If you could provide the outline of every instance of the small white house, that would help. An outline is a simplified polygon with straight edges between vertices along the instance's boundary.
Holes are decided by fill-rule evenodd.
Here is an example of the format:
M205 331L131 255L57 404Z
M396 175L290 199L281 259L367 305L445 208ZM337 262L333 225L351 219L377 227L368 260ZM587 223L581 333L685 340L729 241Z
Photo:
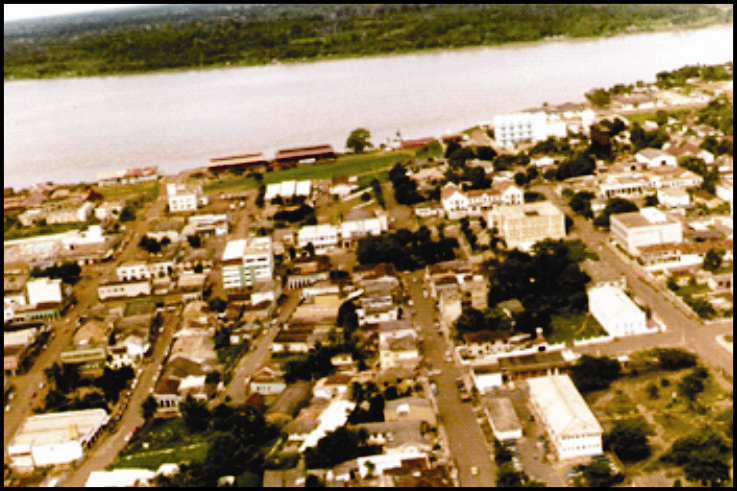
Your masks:
M677 158L674 156L659 149L647 148L642 150L635 155L636 160L638 163L646 165L648 169L664 166L670 166L675 167L677 164Z

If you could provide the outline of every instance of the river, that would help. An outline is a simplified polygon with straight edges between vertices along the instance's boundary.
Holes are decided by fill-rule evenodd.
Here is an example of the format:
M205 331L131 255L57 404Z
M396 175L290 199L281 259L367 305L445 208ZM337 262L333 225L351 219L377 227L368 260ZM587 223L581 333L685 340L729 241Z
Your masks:
M724 63L733 59L733 26L721 26L702 29L464 49L291 64L166 72L152 74L4 82L4 186L24 187L43 181L66 183L95 180L99 172L152 165L167 173L207 165L209 158L260 151L270 158L280 148L329 143L342 152L348 134L358 126L369 129L377 145L400 130L404 138L435 136L468 128L497 114L568 101L582 101L584 93L594 87L609 87L619 82L654 81L656 73L690 64Z

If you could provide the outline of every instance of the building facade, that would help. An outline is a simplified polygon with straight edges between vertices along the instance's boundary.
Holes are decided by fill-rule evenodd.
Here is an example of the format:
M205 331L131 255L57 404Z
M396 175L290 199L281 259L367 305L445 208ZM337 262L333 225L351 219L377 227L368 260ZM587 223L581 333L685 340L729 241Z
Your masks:
M607 285L597 286L588 289L589 311L611 337L620 337L640 334L648 332L646 315L621 289Z
M647 207L636 212L611 215L610 222L611 238L631 255L639 257L641 247L663 244L680 244L683 240L682 225L680 221L667 217L664 213L653 207Z
M221 258L223 287L227 290L236 288L253 287L256 283L269 281L273 280L274 263L272 243L270 237L253 237L249 239L232 240L228 242Z
M537 242L546 239L559 240L565 238L565 214L550 202L538 202L512 206L501 207L490 210L487 215L487 227L496 228L510 250L516 248L527 250Z

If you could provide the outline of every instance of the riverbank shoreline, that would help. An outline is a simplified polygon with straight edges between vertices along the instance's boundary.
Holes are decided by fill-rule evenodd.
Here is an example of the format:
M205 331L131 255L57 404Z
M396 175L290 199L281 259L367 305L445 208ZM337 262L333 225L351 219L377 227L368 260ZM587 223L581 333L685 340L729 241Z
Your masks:
M630 36L664 33L676 33L703 29L726 28L732 28L734 24L718 22L719 23L701 23L688 26L660 26L649 29L639 29L632 32L626 32L596 36L580 37L558 36L545 38L534 41L514 41L497 44L487 44L471 46L426 48L387 53L347 55L337 55L319 56L315 58L296 60L279 60L275 59L268 63L219 63L203 66L176 67L144 71L123 71L111 73L90 75L67 75L63 74L45 77L36 77L18 78L8 77L4 78L4 83L31 81L39 81L65 79L124 77L139 75L148 75L202 71L207 70L224 70L237 68L262 67L281 65L285 66L358 59L376 59L398 57L412 55L435 55L445 52L456 53L462 51L480 50L489 48L514 49L533 47L548 44L566 42L593 42L598 40L618 38Z

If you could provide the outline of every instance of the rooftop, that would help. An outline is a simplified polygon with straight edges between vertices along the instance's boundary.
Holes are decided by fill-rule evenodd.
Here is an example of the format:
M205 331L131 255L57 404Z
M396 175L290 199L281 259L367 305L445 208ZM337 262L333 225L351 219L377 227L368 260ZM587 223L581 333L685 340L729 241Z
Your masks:
M550 431L558 436L573 435L579 435L583 433L604 433L601 426L576 388L568 375L554 375L552 376L529 378L527 382L529 386L531 399L535 399L540 410L545 412Z
M484 398L485 404L488 409L493 428L497 431L504 432L520 430L521 432L522 427L511 400L506 397L501 398Z
M70 411L30 416L24 421L11 442L8 448L24 446L59 445L69 442L87 439L108 420L109 416L104 409L89 409L87 410Z

